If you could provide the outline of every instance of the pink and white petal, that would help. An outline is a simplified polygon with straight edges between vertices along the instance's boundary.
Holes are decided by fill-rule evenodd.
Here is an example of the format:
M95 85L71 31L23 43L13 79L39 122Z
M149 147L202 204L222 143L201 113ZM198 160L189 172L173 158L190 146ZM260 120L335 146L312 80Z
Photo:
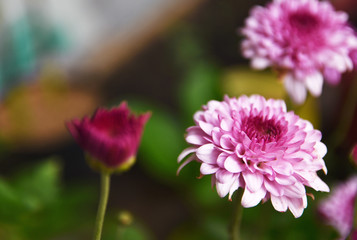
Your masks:
M196 150L196 154L197 158L203 162L210 164L216 164L219 153L220 153L213 144L206 144L200 147Z
M271 193L271 195L278 196L282 196L284 193L283 187L276 183L277 182L268 181L270 180L265 180L264 183L264 187L265 187L267 191Z
M234 174L230 172L225 170L226 169L220 169L215 173L217 181L221 183L232 182L233 177L234 179Z
M224 164L226 159L231 155L225 152L223 152L219 154L217 160L217 164L220 168L224 168Z
M269 66L271 65L270 60L269 60L265 58L260 57L256 57L252 59L251 64L252 68L257 69L264 69Z
M188 155L194 152L196 152L197 148L195 147L191 147L184 149L178 157L178 162L180 162Z
M195 160L195 156L191 155L193 156L191 156L184 161L179 167L176 173L178 176L180 172L185 165L186 167L186 165L194 160Z
M304 83L301 81L294 79L292 75L290 74L286 74L284 77L284 84L286 89L288 93L291 97L294 102L298 104L302 104L305 101L306 97L306 91Z
M223 131L228 131L228 132L232 130L232 127L234 123L234 120L231 118L223 118L221 121L220 125L221 129L225 130Z
M304 201L300 198L289 198L287 199L288 205L288 207L290 211L291 211L295 218L297 218L301 216L303 212L305 207L304 206Z
M227 157L224 163L224 168L228 171L232 173L237 173L241 172L245 169L245 165L243 163L239 163L242 161L238 159L238 158L233 155L231 155Z
M233 193L240 187L239 181L237 176L236 179L233 183L229 191L229 198L231 201Z
M316 151L318 156L321 158L323 158L326 154L327 153L327 149L326 145L321 142L317 142L315 145L315 151Z
M242 173L246 186L251 192L255 192L259 190L261 188L264 178L260 173L255 173L257 174L251 173L247 171Z
M287 199L283 196L278 197L278 196L271 195L271 201L274 208L275 209L280 212L286 212L286 211L288 207Z
M243 144L239 143L237 143L235 149L235 153L236 153L238 157L243 157L243 156L245 153L245 146L244 148Z
M314 180L309 182L308 185L309 186L317 191L329 192L330 190L327 184L321 180L317 175L315 179L314 177Z
M306 208L308 204L307 201L307 197L305 194L302 199L304 208Z
M284 175L289 176L292 174L293 174L294 170L292 166L289 162L281 160L279 160L270 166L274 169L273 170L280 174Z
M327 82L332 85L336 85L340 82L341 78L341 72L334 68L330 67L325 67L323 73L324 77Z
M299 171L295 172L297 178L305 184L307 184L309 182L313 182L317 176L316 172L310 171Z
M207 175L215 173L220 168L216 165L213 165L205 163L202 163L200 167L200 173L204 175Z
M307 88L311 93L313 96L317 97L321 95L323 83L323 77L321 73L317 72L314 72L316 73L310 75L305 78L305 83Z
M221 182L216 181L216 187L218 195L223 198L224 197L228 194L233 183L232 181L224 183L219 183Z
M188 132L185 139L186 139L187 142L194 145L202 145L208 143L208 141L203 137L206 135L202 130L201 128L197 127L192 127L187 130L187 132Z
M275 178L275 180L278 184L283 185L290 185L295 184L297 180L296 179L296 178L292 176L278 175Z
M212 124L202 121L198 121L198 124L199 126L206 134L211 135L212 130L214 126Z
M222 107L222 106L221 102L220 102L216 100L210 100L207 104L208 109L214 110L215 109L221 109Z
M218 127L214 127L212 130L211 134L212 140L215 145L220 145L220 140L223 134L224 134L222 130Z
M300 198L305 195L306 195L306 191L304 185L299 182L297 182L293 185L287 186L285 186L284 191L284 196L286 196L290 198Z
M243 207L247 208L256 206L265 196L266 195L266 191L264 188L260 188L258 191L254 192L255 193L249 191L246 187L242 197L241 203Z
M226 134L222 136L220 140L220 145L222 148L234 151L235 147L235 145L233 141L233 137L227 134Z

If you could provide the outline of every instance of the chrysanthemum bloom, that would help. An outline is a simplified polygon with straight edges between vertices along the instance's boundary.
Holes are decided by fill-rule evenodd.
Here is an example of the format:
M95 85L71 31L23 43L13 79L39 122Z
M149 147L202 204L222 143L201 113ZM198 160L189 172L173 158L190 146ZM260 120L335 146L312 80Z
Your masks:
M353 62L356 58L354 53L357 47L357 38L352 28L347 25L348 15L343 12L338 12L334 10L331 4L326 1L319 2L318 0L276 0L264 7L258 6L252 9L251 14L247 19L245 26L241 31L245 38L242 43L242 50L245 57L250 58L252 67L257 69L261 69L271 66L276 69L280 73L286 89L289 94L295 103L304 103L306 96L307 88L313 96L318 96L321 94L324 77L329 84L339 84L341 73L353 69Z
M109 110L101 108L99 108L91 118L85 117L81 120L75 119L67 123L67 127L74 138L77 142L88 155L87 159L92 167L101 171L109 171L109 172L126 170L128 168L134 163L144 127L151 114L147 113L137 116L133 115L125 102L118 106Z
M216 186L217 192L221 198L229 194L230 200L232 194L240 187L244 189L242 200L243 207L254 207L261 201L270 199L274 208L278 211L284 212L289 208L295 217L300 217L307 205L305 185L319 191L329 191L328 186L317 176L316 172L322 169L327 172L323 157L327 151L325 146L321 141L321 134L318 130L314 130L311 123L300 118L292 112L287 112L284 101L271 99L267 100L263 96L254 95L250 97L242 96L237 99L226 96L222 102L212 100L194 115L195 126L189 127L187 131L186 141L193 146L186 149L179 155L178 162L182 161L185 157L191 154L181 166L179 170L188 163L195 160L201 163L200 169L201 175L212 175L212 184Z
M321 202L318 209L319 212L327 223L335 228L339 232L341 239L345 239L351 232L353 226L354 216L354 212L355 204L357 193L357 176L354 176L346 182L339 185L334 189L329 197Z

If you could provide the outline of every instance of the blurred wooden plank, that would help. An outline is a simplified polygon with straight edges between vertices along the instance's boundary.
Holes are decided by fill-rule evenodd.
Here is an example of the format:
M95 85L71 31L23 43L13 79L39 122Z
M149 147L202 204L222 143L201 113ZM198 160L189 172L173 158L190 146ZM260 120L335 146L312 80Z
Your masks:
M111 37L98 44L92 51L85 55L78 65L75 66L75 70L84 73L99 77L107 76L108 75L132 57L152 41L154 38L165 30L176 21L200 5L204 0L178 0L174 1L170 1L170 4L164 4L164 9L160 9L158 14L149 18L151 19L140 19L130 31L114 33Z

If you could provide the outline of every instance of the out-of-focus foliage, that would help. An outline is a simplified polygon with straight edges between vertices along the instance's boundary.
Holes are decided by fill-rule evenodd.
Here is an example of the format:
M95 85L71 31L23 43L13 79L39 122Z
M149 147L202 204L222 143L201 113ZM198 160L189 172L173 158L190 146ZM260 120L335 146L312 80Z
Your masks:
M145 160L138 163L142 165L145 170L152 176L164 182L170 183L174 183L176 179L177 163L175 160L180 152L184 147L183 134L179 122L173 117L169 111L165 111L164 108L160 108L153 104L149 104L148 102L130 101L130 105L135 109L150 109L152 115L146 126L142 140L139 153Z
M268 98L283 99L286 95L282 82L278 81L278 76L270 70L261 71L253 70L248 66L241 66L232 68L226 70L222 79L222 85L223 91L230 96L234 96L258 94Z
M112 211L107 213L107 220L105 221L105 225L102 239L109 240L154 240L150 232L146 229L144 225L127 211L120 211L117 216L113 215L117 212ZM123 221L122 217L123 213L126 215L130 214L130 221Z
M82 235L88 229L88 219L93 218L92 214L89 214L88 208L92 203L93 197L93 193L92 189L83 186L77 187L69 187L64 190L60 182L61 165L59 163L58 159L50 159L41 162L29 168L25 168L7 179L3 178L0 179L0 239L15 240L49 239L58 236L65 236L70 233L70 237L65 239L74 239Z

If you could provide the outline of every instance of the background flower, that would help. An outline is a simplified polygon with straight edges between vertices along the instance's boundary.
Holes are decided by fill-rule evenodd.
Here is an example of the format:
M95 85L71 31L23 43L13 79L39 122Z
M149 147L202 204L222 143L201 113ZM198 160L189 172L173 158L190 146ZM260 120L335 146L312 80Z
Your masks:
M319 206L319 212L327 223L335 228L339 232L342 239L345 239L350 233L352 229L353 223L354 212L355 204L357 193L357 175L345 182L339 185L333 190L331 195L326 199L321 202Z
M356 166L357 166L357 145L356 143L352 149L350 156L352 163L353 164Z
M295 103L304 103L306 96L306 88L313 95L318 97L321 93L324 79L331 84L339 84L341 73L353 69L353 61L354 59L352 51L357 48L357 39L352 28L347 25L347 21L348 17L346 13L335 11L330 3L324 1L320 2L317 0L288 0L286 1L276 0L264 7L258 6L253 8L250 15L246 21L245 26L241 31L245 38L242 44L243 55L251 60L252 67L258 69L262 69L269 66L276 68L281 75L286 89Z
M96 111L92 118L85 117L81 120L76 119L67 123L67 127L72 135L78 143L90 156L90 163L95 165L94 167L104 168L106 170L123 170L129 167L134 163L144 126L151 115L148 113L137 116L130 113L130 110L124 101L119 107L116 107L109 110L100 108Z
M273 206L278 211L284 212L289 208L295 217L300 217L307 205L305 185L319 191L329 191L328 186L317 176L316 171L323 169L326 174L327 170L322 158L327 152L325 145L321 141L321 134L318 130L314 130L310 122L301 119L292 112L286 112L286 104L280 100L266 99L256 94L250 97L242 96L237 99L226 96L223 102L211 101L194 115L195 126L189 127L187 131L186 141L193 146L184 150L178 158L179 162L192 153L181 166L179 170L188 163L195 160L201 163L200 171L202 175L212 175L212 183L216 185L219 196L223 197L229 194L229 199L239 187L244 188L242 203L243 207L252 207L256 205L262 200L266 200L270 198Z

